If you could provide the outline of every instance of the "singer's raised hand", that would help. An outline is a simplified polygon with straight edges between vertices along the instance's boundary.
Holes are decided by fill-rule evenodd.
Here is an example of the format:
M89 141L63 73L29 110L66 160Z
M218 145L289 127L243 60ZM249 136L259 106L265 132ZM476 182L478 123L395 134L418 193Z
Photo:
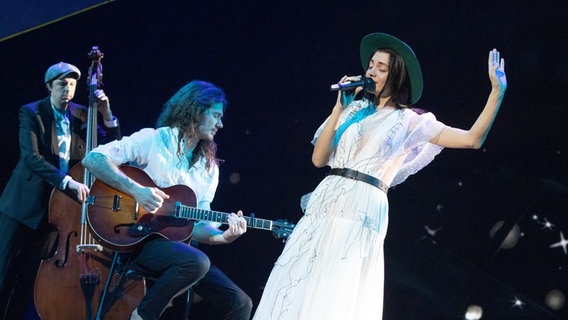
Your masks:
M500 52L496 49L494 49L489 52L488 63L488 68L489 76L493 89L503 92L507 89L507 81L505 71L505 63L504 59L500 57Z

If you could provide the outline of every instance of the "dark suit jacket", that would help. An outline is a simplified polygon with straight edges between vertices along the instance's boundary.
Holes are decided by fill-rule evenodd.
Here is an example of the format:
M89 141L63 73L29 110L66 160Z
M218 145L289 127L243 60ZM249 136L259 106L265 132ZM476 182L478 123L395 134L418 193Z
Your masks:
M19 135L20 155L19 160L0 198L0 212L17 220L31 228L36 229L47 211L50 195L53 188L59 187L66 174L59 170L59 162L57 138L57 132L50 97L22 106L19 111ZM84 157L86 148L85 136L88 111L86 107L70 102L69 109L69 115L71 132L70 157L69 169ZM120 128L107 128L103 124L98 128L99 143L105 143L120 138Z

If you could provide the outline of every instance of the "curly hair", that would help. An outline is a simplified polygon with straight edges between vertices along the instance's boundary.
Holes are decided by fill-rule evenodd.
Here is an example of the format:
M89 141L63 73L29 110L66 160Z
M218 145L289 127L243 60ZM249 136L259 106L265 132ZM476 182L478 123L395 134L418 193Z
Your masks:
M195 133L199 120L206 110L214 104L223 103L223 110L225 110L227 103L224 91L211 83L199 80L195 80L188 83L180 89L165 103L156 123L156 127L166 127L177 128L180 133L178 140L178 156L182 156L181 143L183 138L191 138ZM209 169L213 163L217 164L216 153L217 148L214 141L207 141L201 140L196 147L193 157L192 162L197 160L202 157L206 157L206 165Z

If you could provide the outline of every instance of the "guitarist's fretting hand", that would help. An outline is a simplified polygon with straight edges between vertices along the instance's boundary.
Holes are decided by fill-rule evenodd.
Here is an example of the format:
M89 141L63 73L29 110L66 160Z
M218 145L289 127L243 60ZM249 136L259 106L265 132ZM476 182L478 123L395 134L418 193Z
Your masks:
M243 215L242 211L238 210L237 214L231 213L227 215L227 221L228 227L224 232L208 223L196 223L192 234L192 239L202 243L211 244L209 245L227 244L232 242L246 232L247 228L247 223Z
M228 229L223 232L223 238L229 243L235 240L247 231L247 222L243 217L243 213L240 209L237 214L233 213L229 214L227 218L228 225Z

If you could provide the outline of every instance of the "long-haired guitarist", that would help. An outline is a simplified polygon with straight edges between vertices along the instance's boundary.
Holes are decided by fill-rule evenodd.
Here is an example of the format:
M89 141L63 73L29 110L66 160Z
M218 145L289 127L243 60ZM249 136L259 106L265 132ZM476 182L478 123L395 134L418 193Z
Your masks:
M157 129L145 128L120 140L99 146L91 151L81 163L100 181L131 196L136 202L133 219L143 214L168 214L167 208L176 208L169 203L174 196L168 193L168 187L180 185L189 187L195 195L195 207L209 211L218 183L219 171L214 136L223 126L222 119L227 103L224 91L211 83L200 81L190 81L167 101L157 121ZM173 241L164 236L151 237L135 250L133 265L137 271L156 280L132 315L131 319L158 319L172 298L190 287L203 298L214 302L215 309L211 319L249 319L253 304L249 296L213 265L204 253L182 241ZM192 227L191 240L209 244L228 244L246 232L247 224L240 211L228 215L228 228L223 231L215 224L208 222L198 222ZM129 163L141 169L154 181L150 186L121 171L120 165ZM160 227L148 224L149 229ZM116 196L115 205L119 201L120 197Z

